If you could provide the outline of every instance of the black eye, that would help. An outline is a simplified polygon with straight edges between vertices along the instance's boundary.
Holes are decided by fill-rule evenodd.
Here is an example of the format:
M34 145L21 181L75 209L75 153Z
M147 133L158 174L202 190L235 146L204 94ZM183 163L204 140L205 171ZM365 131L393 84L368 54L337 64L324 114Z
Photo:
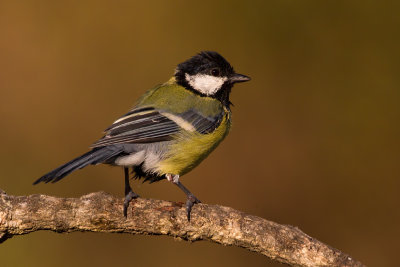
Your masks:
M220 72L220 70L216 68L211 70L211 75L214 76L219 76Z

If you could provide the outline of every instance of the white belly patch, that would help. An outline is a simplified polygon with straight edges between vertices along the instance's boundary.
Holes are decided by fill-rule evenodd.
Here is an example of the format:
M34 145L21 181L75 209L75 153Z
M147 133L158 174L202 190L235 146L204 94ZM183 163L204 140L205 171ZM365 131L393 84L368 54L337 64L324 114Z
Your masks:
M137 152L136 153L125 156L120 157L116 159L115 164L121 166L127 166L125 167L131 166L135 166L139 165L144 161L145 157L146 154L144 150Z

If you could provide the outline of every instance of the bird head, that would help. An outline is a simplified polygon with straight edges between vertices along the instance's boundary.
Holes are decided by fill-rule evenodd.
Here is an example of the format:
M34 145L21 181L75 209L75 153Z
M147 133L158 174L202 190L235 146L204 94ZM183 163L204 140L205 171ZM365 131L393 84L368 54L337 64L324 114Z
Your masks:
M216 52L210 51L204 51L179 64L176 69L175 76L178 84L194 92L203 96L213 97L218 99L229 106L229 95L232 87L236 83L249 81L251 77L236 73L233 68L226 59Z

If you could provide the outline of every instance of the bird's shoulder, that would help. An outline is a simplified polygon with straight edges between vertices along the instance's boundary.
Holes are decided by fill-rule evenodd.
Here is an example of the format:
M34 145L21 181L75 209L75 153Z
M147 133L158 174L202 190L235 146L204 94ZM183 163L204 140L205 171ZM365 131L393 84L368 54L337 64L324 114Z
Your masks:
M157 110L169 112L176 114L182 114L191 109L206 117L212 116L216 116L224 112L224 108L221 102L215 98L198 95L182 86L177 84L174 77L168 81L146 92L138 101L134 108L148 107L152 107Z

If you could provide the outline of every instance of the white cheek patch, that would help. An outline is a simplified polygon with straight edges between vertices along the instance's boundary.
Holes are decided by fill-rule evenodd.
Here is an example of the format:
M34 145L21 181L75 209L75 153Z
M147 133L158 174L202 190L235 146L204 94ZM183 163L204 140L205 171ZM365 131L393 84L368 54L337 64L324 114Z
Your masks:
M190 86L191 86L196 90L204 94L208 95L212 95L214 94L221 88L225 81L227 81L227 77L217 77L209 75L203 74L190 75L186 73L185 77Z

